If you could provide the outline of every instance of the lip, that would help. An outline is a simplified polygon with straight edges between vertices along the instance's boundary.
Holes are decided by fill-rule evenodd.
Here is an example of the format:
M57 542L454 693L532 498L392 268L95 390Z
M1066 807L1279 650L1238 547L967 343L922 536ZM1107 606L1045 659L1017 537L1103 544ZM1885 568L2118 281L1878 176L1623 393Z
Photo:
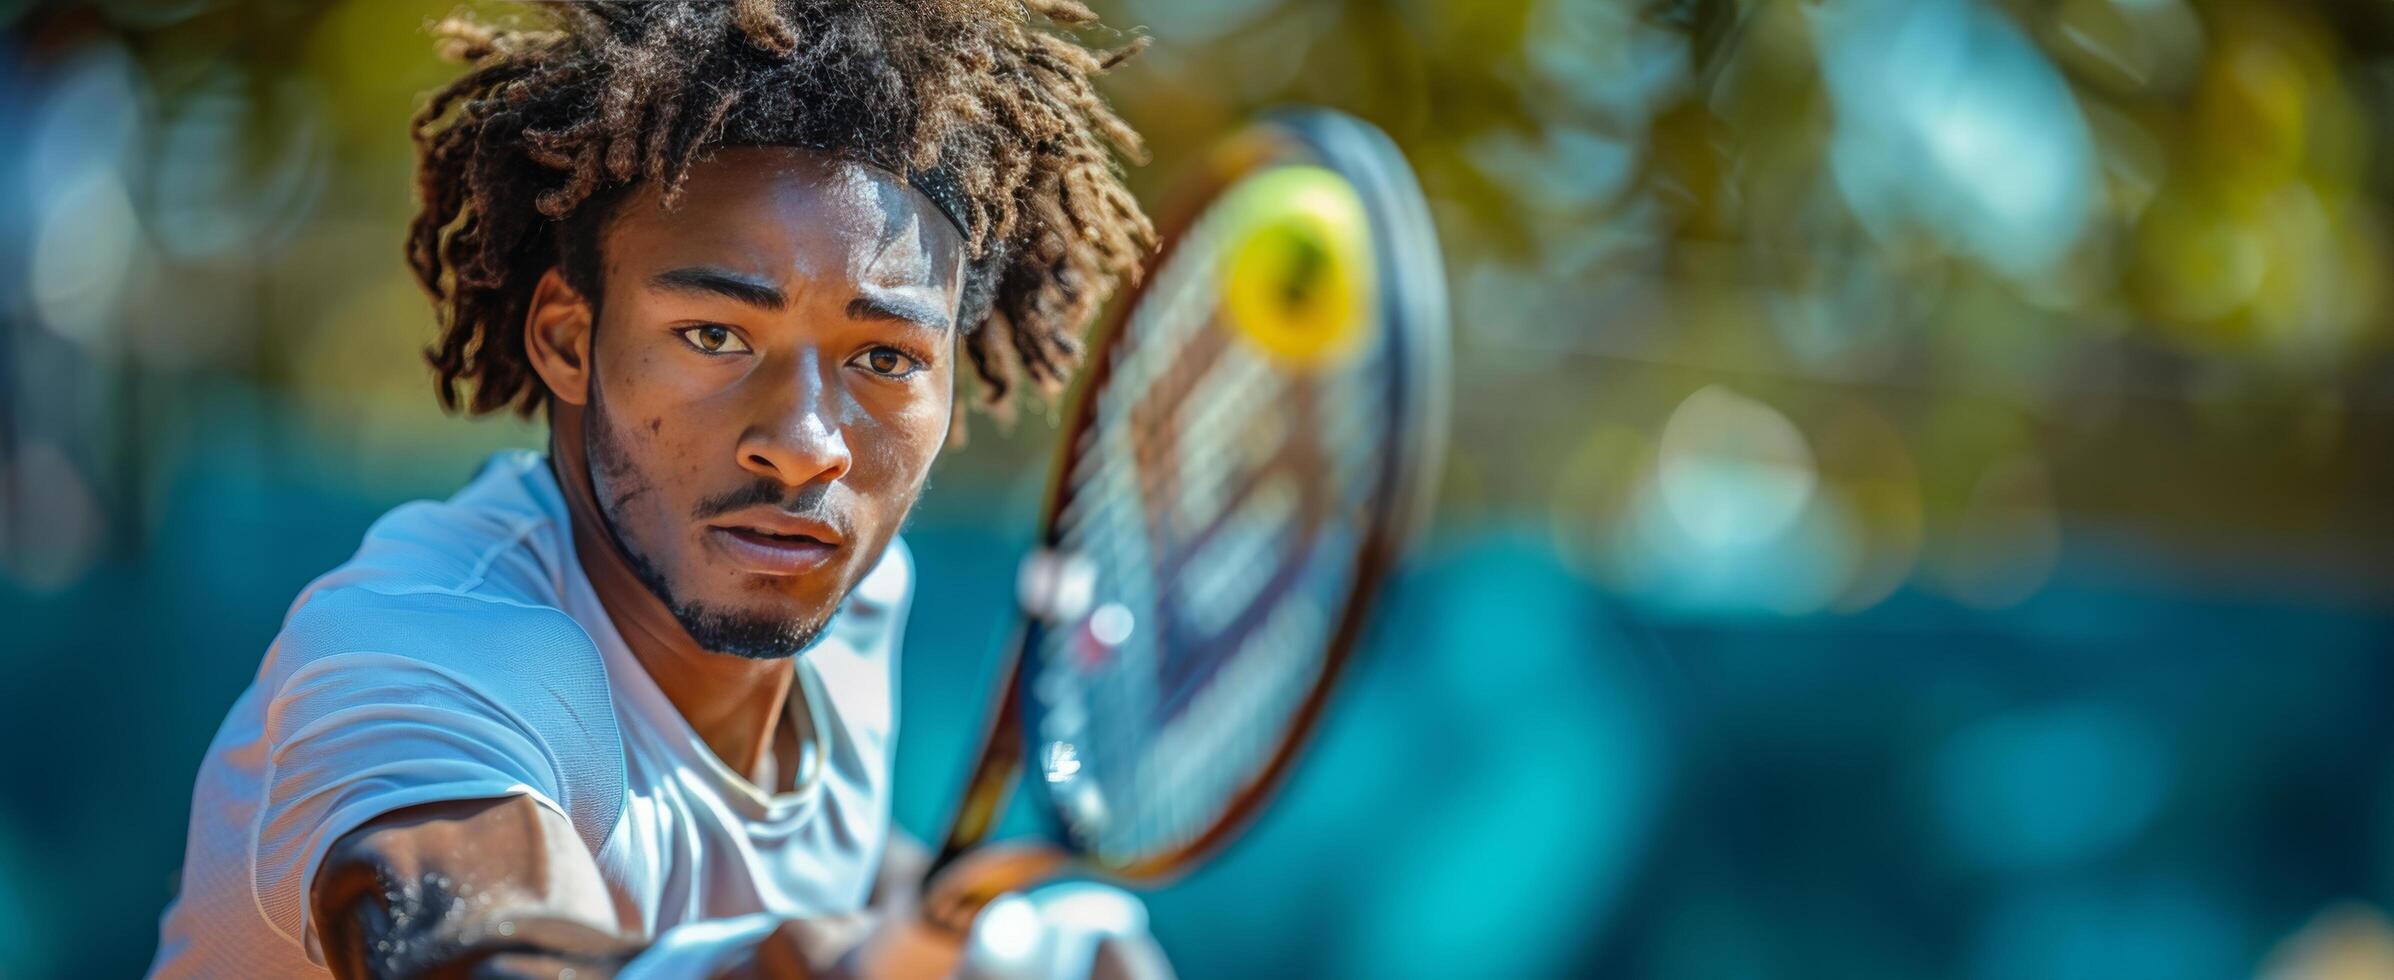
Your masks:
M827 566L842 546L842 536L827 524L769 510L754 510L734 514L708 527L708 540L733 563L749 571L771 575L797 575Z

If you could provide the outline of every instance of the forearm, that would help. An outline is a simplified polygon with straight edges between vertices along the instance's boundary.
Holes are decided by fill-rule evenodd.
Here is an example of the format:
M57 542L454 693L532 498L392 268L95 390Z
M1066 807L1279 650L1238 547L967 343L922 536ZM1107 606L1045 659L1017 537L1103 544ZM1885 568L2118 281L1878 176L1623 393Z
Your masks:
M527 797L434 804L388 814L338 841L321 864L310 900L327 965L339 977L553 977L570 968L575 977L678 977L797 978L837 971L870 932L865 916L788 919L764 915L691 923L652 938L633 936L620 929L598 870L564 818Z
M337 841L319 867L309 902L328 966L340 977L443 975L550 975L571 966L578 976L608 976L646 945L620 934L598 871L562 817L526 797L438 803L388 814Z
M569 968L577 978L613 978L647 946L585 923L538 914L458 917L445 922L436 916L431 925L404 908L371 901L359 904L349 919L327 921L320 933L328 966L336 977L556 977Z
M844 973L839 967L868 932L861 923L842 919L782 919L762 915L684 925L647 942L592 928L588 924L538 915L499 915L426 930L401 924L389 916L360 916L354 937L325 936L328 964L339 977L556 977L569 968L576 980L709 977L725 980L791 980Z

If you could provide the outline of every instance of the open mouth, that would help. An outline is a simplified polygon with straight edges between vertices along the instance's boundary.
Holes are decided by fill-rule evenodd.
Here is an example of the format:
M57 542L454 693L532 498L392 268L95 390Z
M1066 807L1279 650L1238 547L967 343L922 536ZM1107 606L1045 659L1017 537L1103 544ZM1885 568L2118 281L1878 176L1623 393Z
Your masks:
M755 528L717 526L710 529L709 540L731 564L744 570L763 574L788 575L809 571L827 565L838 550L837 546L803 533L774 533Z
M762 543L803 544L830 547L829 543L805 534L780 534L753 528L739 527L725 529L736 535Z

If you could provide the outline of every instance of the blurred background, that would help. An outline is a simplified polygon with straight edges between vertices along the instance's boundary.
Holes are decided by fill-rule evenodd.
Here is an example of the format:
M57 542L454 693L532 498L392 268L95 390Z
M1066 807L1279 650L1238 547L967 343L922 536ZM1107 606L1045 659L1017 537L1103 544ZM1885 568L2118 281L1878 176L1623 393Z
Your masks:
M1443 235L1458 324L1457 438L1436 526L1290 789L1221 861L1149 897L1159 935L1186 975L1969 978L2394 977L2394 293L2394 5L2378 0L1119 0L1094 5L1116 26L1158 39L1107 90L1155 149L1136 186L1154 203L1205 145L1262 107L1298 101L1344 108L1384 126L1415 160ZM429 53L437 0L0 0L0 976L129 976L147 964L179 864L195 766L302 584L346 558L371 519L402 500L449 495L491 449L543 444L536 424L443 417L419 355L433 322L400 257L412 183L406 118L452 70ZM923 579L907 648L898 817L919 835L944 826L1007 619L1014 557L1030 538L1053 420L1033 415L944 459L910 532Z

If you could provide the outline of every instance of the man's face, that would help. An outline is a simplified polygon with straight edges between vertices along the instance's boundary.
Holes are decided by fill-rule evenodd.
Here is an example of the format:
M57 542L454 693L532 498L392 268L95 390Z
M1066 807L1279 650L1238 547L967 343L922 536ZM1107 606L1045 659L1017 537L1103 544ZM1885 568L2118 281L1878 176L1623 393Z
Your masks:
M600 241L602 297L594 330L586 446L596 498L611 532L637 573L704 649L752 657L787 657L803 650L882 553L918 495L949 427L963 248L958 231L934 205L892 173L802 150L754 148L725 151L693 168L674 212L660 212L653 188L641 188L622 202Z

